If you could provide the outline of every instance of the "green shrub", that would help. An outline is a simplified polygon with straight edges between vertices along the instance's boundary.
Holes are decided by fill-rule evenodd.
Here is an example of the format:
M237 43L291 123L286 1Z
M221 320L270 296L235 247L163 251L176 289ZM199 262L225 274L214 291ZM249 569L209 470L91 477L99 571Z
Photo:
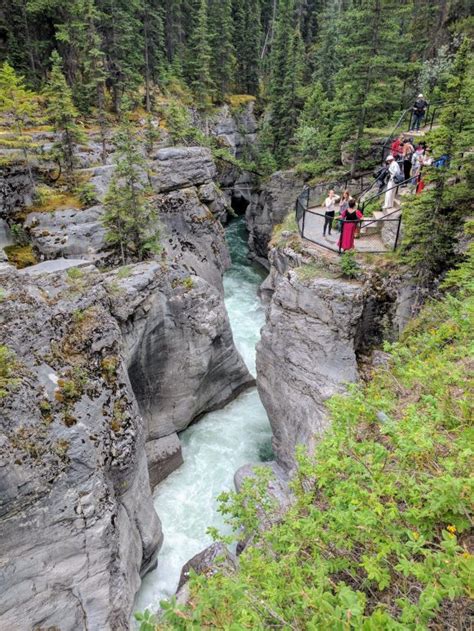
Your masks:
M350 278L357 278L360 268L355 258L355 254L352 250L348 250L343 253L340 258L340 265L342 273L345 277Z
M182 608L173 603L167 606L161 629L227 628L232 629L337 629L379 631L399 629L460 628L469 625L474 559L468 542L474 507L472 403L473 379L468 367L472 361L472 314L474 307L472 288L465 285L459 293L427 306L398 343L385 347L391 356L390 367L379 370L367 386L353 385L346 396L335 396L329 404L333 424L311 457L301 448L298 454L298 468L292 484L295 501L291 509L267 532L258 528L262 513L273 511L264 490L268 481L264 476L245 486L241 493L223 494L221 509L235 529L237 538L251 537L252 543L241 555L237 572L222 569L211 576L192 577L190 604ZM458 269L453 278L462 278Z
M95 187L91 184L86 182L77 187L75 191L81 203L85 206L91 206L97 202L97 195Z

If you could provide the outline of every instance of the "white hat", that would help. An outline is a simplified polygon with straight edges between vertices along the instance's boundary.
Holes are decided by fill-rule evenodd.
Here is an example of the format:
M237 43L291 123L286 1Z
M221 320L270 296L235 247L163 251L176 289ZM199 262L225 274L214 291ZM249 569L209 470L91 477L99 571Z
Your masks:
M386 159L386 161L389 161L394 160L394 156L392 155L388 155Z
M423 98L423 94L420 93L417 98Z

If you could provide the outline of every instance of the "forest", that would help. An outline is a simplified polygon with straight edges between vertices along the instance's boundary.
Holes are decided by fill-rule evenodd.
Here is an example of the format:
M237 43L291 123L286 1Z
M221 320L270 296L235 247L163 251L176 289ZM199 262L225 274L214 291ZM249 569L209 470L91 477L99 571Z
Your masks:
M124 108L124 99L153 112L158 94L174 95L186 104L206 111L233 93L256 96L263 123L259 139L259 168L265 172L294 163L303 164L306 172L317 176L338 162L341 143L351 139L353 156L352 173L356 172L365 142L395 121L400 111L409 106L420 90L433 103L442 97L457 48L472 32L468 0L445 0L434 3L427 0L375 0L365 1L329 0L92 0L75 0L65 3L54 0L4 0L2 12L0 54L25 81L28 88L40 93L50 81L53 64L60 68L72 93L74 105L82 116L96 118L104 129Z

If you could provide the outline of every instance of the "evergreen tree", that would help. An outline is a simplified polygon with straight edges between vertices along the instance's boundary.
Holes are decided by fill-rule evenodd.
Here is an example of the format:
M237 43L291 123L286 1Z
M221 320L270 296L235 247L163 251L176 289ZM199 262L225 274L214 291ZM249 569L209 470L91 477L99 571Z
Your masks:
M341 34L338 51L341 62L341 68L336 78L336 105L335 110L339 123L336 133L336 140L353 139L351 173L353 176L358 167L364 139L365 127L384 122L399 105L399 96L402 86L400 76L404 71L399 52L405 43L400 30L400 24L405 7L389 0L365 0L362 2L353 4L349 10L342 14L340 24Z
M120 127L114 139L116 148L115 161L116 169L105 202L105 211L103 222L106 229L106 239L111 246L118 249L123 264L132 259L143 260L147 255L159 252L159 232L157 214L146 198L146 191L143 184L146 168L146 162L138 147L135 131L129 119L128 113L123 113Z
M212 80L216 88L216 95L220 101L226 93L230 93L234 85L236 61L233 39L232 0L209 0L209 25L210 41L212 54L210 67Z
M330 138L332 118L332 104L327 98L324 90L320 82L316 82L312 87L305 101L304 108L299 120L298 128L296 134L296 138L298 155L304 160L314 161L314 167L313 171L322 172L328 168L334 161L335 156L330 153Z
M51 57L52 67L49 80L45 92L47 104L47 116L59 138L54 142L52 154L61 166L68 189L72 190L76 184L75 172L76 164L76 144L84 140L84 135L77 123L78 113L73 104L72 93L66 82L62 69L62 60L58 52L54 51Z
M443 155L449 157L449 164L441 168L431 168L423 175L428 185L423 193L404 205L404 238L402 246L402 256L422 281L429 281L441 274L455 263L456 259L455 245L464 220L468 217L467 209L472 206L472 191L474 184L474 168L470 154L474 141L474 61L470 48L470 41L466 38L458 51L446 92L444 96L445 103L440 120L440 125L433 133L430 143L436 157Z
M278 163L286 164L290 153L288 144L293 138L296 130L300 106L300 91L303 73L303 49L301 35L298 26L294 26L294 0L280 0L279 5L272 52L272 74L270 82L270 104L271 108L270 121L273 133L274 150Z
M204 105L208 104L214 92L215 87L212 80L210 67L212 56L210 42L208 24L207 0L196 0L194 15L195 15L194 26L188 43L188 47L186 69L186 75L192 90L199 104Z
M260 0L234 0L233 5L234 27L234 44L237 59L236 80L238 90L242 93L257 95L259 90L259 72L262 41L261 18L261 11Z
M142 10L142 0L96 0L99 9L103 17L102 21L103 45L106 58L106 65L108 82L111 86L113 109L118 115L122 111L121 102L124 94L137 94L143 76L142 72L144 63L143 57L144 43L141 14Z
M31 145L31 139L29 135L25 133L25 129L34 122L38 115L38 105L36 95L25 87L24 78L17 75L12 67L5 61L0 68L0 113L4 115L12 128L14 129L16 135L14 143L21 151L26 165L31 186L34 187L34 183L29 156L29 149Z
M338 42L340 34L341 8L341 4L340 0L330 0L323 14L320 19L320 26L316 43L313 50L315 77L316 81L320 81L326 95L331 100L335 97L335 80L341 65L338 47Z
M164 19L163 8L159 0L142 0L142 18L144 50L145 101L146 110L150 113L152 105L151 90L152 83L158 84L164 74L165 62L165 50Z

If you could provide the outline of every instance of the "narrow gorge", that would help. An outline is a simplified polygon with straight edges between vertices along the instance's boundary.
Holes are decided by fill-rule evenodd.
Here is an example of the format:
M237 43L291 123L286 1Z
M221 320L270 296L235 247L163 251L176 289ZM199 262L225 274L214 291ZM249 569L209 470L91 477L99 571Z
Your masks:
M197 629L312 631L463 631L474 628L472 580L474 553L472 294L474 269L472 11L467 2L298 0L3 0L0 25L0 631L193 631Z

